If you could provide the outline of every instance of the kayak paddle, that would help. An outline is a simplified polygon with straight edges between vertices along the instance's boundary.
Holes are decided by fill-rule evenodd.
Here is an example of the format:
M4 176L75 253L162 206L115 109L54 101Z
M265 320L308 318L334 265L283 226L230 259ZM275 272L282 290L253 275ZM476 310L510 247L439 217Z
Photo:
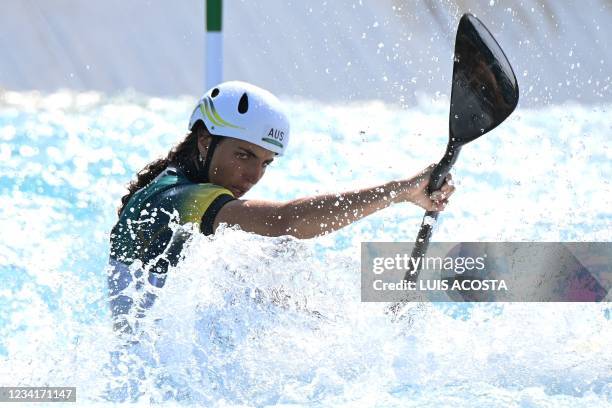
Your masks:
M428 187L429 194L441 188L448 173L455 162L462 147L493 129L505 120L513 111L517 105L519 96L518 83L508 60L501 48L492 35L480 20L471 14L465 13L460 20L456 35L449 120L449 139L445 155L436 166L431 174ZM425 256L434 224L438 216L438 211L426 211L412 254L413 259ZM405 280L416 281L418 277L419 267L409 268L405 275Z

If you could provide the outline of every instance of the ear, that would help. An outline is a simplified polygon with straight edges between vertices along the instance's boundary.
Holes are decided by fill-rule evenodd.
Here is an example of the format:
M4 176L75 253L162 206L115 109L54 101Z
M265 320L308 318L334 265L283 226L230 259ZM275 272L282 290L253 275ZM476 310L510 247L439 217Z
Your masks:
M209 133L205 135L200 135L198 138L198 149L200 153L204 158L206 153L206 152L210 144L212 139Z

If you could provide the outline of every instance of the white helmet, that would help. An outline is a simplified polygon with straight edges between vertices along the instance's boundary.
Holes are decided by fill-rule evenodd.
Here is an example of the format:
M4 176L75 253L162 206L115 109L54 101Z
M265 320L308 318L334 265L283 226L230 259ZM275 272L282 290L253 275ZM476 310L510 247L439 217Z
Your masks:
M289 121L282 109L280 101L268 91L248 83L239 81L232 81L222 83L209 90L200 100L190 118L189 129L191 130L198 120L202 120L211 134L219 136L225 136L247 141L276 153L282 155L288 145L290 129Z

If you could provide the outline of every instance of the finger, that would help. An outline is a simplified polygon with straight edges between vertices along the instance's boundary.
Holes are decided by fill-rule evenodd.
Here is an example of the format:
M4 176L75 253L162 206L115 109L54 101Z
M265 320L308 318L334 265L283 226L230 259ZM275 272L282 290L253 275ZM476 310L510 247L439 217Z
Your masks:
M430 195L430 199L433 201L439 201L445 198L446 194L442 191L441 190L437 190Z
M445 181L441 187L430 195L430 198L435 199L433 198L439 196L440 193L447 197L453 192L455 188L452 180L452 176L453 175L449 174L445 177Z
M452 187L447 184L444 184L438 191L443 194L445 195L449 192L451 188Z
M455 187L451 186L445 184L441 189L434 192L430 195L430 199L434 200L438 200L438 201L449 197L455 191Z
M455 190L455 187L452 185L447 184L443 185L440 191L446 196L450 196Z
M440 200L442 201L437 201L433 203L433 211L443 211L446 207L448 204L448 200Z
M443 204L442 204L438 202L433 202L429 209L431 211L442 211L444 208Z

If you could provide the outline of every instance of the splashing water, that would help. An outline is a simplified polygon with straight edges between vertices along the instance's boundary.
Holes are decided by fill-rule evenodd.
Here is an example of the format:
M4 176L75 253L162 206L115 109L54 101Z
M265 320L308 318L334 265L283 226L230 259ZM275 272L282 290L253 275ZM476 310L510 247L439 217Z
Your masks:
M396 205L333 234L308 241L261 237L224 227L213 237L193 235L178 266L170 270L166 284L142 323L139 342L127 342L113 333L107 304L105 267L108 255L108 235L114 223L118 201L128 180L151 159L164 154L185 130L192 98L162 99L131 95L108 97L100 94L61 92L49 95L5 92L0 100L0 297L0 385L76 386L79 403L160 402L199 405L279 405L283 404L393 406L481 405L492 406L605 406L612 402L611 308L603 304L413 304L408 319L393 323L384 312L385 304L360 303L359 244L363 241L411 241L416 235L423 211L411 205ZM459 187L446 212L440 216L434 239L442 241L609 241L612 228L611 156L609 106L566 105L534 110L519 110L503 126L465 148L453 174ZM248 198L284 199L363 186L411 175L442 156L447 136L447 105L422 99L417 107L401 111L377 102L338 106L305 101L287 101L293 123L293 137L288 155L276 161Z

